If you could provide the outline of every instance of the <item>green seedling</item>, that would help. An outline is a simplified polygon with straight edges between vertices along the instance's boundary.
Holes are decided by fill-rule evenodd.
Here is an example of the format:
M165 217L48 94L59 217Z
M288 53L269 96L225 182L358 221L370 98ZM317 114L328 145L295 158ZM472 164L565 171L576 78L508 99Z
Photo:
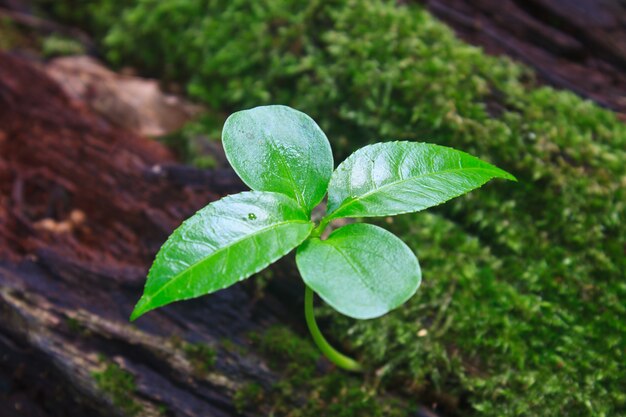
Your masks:
M349 371L360 371L359 363L335 350L325 339L317 326L313 312L314 292L340 313L358 319L370 319L381 316L405 303L416 291L421 281L421 271L417 258L409 247L393 234L377 226L363 223L354 223L338 228L323 240L323 231L334 219L388 216L419 211L445 202L481 186L493 178L516 180L511 174L463 152L433 144L410 142L385 142L363 147L350 156L333 171L334 163L329 141L317 124L306 114L282 105L272 105L236 112L226 120L222 136L226 156L236 172L253 191L231 195L210 204L183 223L169 238L159 251L149 273L143 296L132 313L132 321L147 312L175 301L193 298L226 288L258 272L297 247L296 262L305 284L305 315L307 324L317 347L336 365ZM311 219L311 212L327 194L328 198L326 214L317 224Z

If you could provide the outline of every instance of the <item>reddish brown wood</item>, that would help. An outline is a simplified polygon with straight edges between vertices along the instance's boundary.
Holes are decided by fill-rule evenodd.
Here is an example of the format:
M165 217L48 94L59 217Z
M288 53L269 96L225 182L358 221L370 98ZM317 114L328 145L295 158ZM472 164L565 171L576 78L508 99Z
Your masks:
M130 395L143 407L142 415L157 415L159 406L165 406L171 416L238 416L230 399L237 388L248 381L256 381L267 387L276 377L252 350L245 355L218 349L218 342L224 337L245 344L245 335L277 321L276 316L291 317L272 296L256 303L242 285L217 294L209 301L203 299L166 308L139 321L135 327L127 318L141 292L147 268L157 248L180 221L223 193L243 189L230 170L214 175L177 167L169 151L156 142L115 129L80 104L69 100L54 82L28 62L0 53L0 415L56 416L117 415L118 411L98 388L91 374L103 366L103 361L117 364L135 376L138 390ZM218 350L217 366L206 375L198 375L176 338L215 346Z
M201 171L177 165L169 151L158 143L113 127L80 103L71 101L46 74L25 61L0 52L0 417L54 417L115 416L125 414L97 384L92 374L113 363L133 376L136 386L129 398L141 407L140 416L222 417L268 415L269 402L257 409L238 413L232 399L237 389L253 382L261 385L268 393L281 376L270 368L248 336L251 331L259 333L280 322L304 333L304 319L301 315L303 286L295 276L293 260L281 260L273 270L274 279L259 298L251 280L209 296L164 307L131 324L127 319L142 290L149 263L171 230L197 209L224 194L243 190L243 185L230 170ZM201 343L217 350L215 366L201 373L186 352L183 343ZM307 400L307 392L294 393L294 407ZM221 340L229 340L241 349L227 348ZM325 361L319 372L328 372L331 365ZM415 415L428 415L424 408Z

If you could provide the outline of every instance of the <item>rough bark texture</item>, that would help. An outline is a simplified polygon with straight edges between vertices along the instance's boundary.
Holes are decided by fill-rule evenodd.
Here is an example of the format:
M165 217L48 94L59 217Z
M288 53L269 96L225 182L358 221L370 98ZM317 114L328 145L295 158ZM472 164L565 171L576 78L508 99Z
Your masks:
M189 341L216 347L222 338L243 342L249 330L258 330L276 321L276 317L295 316L282 311L284 305L269 297L255 303L245 286L236 286L211 297L162 309L132 324L127 319L141 292L147 268L156 250L179 221L221 194L237 191L243 187L230 172L199 173L190 169L175 167L170 153L157 143L113 128L82 105L71 101L47 75L20 59L0 53L0 392L1 416L82 416L115 415L117 409L141 407L141 415L213 416L237 415L230 396L249 380L268 386L276 377L251 350L244 356L218 348L216 367L202 372L186 352ZM112 367L134 374L135 390L128 399L104 394L93 374Z
M509 55L524 62L536 70L541 80L556 87L570 90L622 114L626 114L626 2L620 0L419 0L437 16L448 23L468 42L482 46L488 53Z
M83 103L74 101L45 72L25 60L0 52L0 417L169 416L186 417L267 416L268 409L238 411L233 397L239 389L255 382L267 393L282 376L268 366L258 344L250 343L249 332L260 334L278 322L305 334L302 306L303 285L296 277L293 259L280 260L273 269L273 279L260 298L251 280L212 295L161 308L132 323L127 320L141 293L150 262L171 231L194 211L225 194L242 191L245 187L230 169L203 171L177 165L169 151L158 143L112 126ZM331 369L329 362L319 362L318 372L325 373ZM421 407L415 416L436 416L431 411ZM293 394L304 401L307 392ZM218 355L213 364L210 355Z

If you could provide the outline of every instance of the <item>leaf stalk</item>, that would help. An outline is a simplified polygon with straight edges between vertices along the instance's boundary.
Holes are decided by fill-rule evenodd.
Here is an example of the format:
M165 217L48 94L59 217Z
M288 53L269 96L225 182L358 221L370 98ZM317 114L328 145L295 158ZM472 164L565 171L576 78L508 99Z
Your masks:
M316 322L313 309L314 291L306 285L305 294L305 319L310 332L315 343L320 350L332 363L345 370L353 372L361 372L363 369L361 365L353 359L339 352L329 344L322 334Z

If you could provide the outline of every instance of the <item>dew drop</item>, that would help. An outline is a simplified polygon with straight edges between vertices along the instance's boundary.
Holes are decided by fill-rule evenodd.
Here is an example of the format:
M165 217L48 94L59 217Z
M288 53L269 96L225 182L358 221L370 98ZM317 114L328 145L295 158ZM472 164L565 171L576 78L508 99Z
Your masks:
M250 220L254 220L258 217L253 213L249 213L248 215L248 219Z

